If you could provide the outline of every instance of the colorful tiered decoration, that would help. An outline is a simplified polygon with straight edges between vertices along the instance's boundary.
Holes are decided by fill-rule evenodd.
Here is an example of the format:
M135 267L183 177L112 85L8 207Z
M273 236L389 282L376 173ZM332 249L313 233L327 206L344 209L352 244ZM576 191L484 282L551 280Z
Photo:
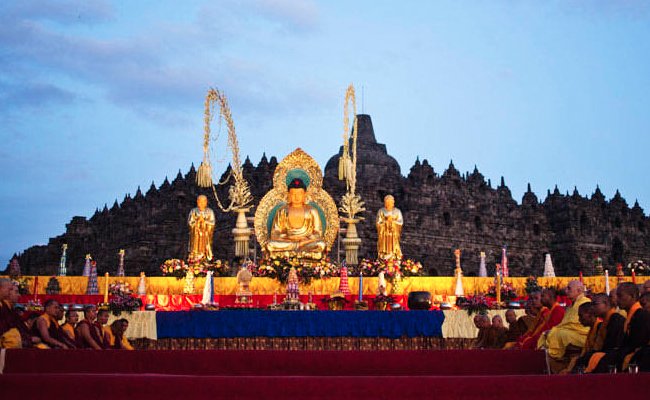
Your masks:
M190 269L188 269L185 276L185 283L183 291L184 294L193 294L195 289L194 285L195 277L194 272Z
M341 268L340 281L339 289L338 292L339 292L344 295L349 295L350 291L348 281L347 267L344 264Z
M95 295L99 294L96 263L95 261L90 262L90 255L87 255L86 261L90 264L90 268L87 288L86 295Z
M252 274L248 268L246 264L243 264L239 271L237 275L238 289L236 293L236 299L235 303L239 305L251 305L253 302L253 295L250 289L250 283L252 280Z
M546 277L555 277L554 267L553 266L550 253L545 255L545 260L543 276Z
M138 295L146 295L146 277L144 272L141 272L138 286L137 291Z
M60 276L66 276L67 272L66 263L67 263L66 258L67 258L66 254L67 250L67 244L63 244L62 247L62 255L60 260L59 273Z
M124 249L120 249L119 253L119 263L117 272L117 276L121 277L125 277L124 262L125 251Z
M284 302L290 304L299 304L299 290L298 279L296 270L292 267L289 273L288 281L287 286L287 290Z
M85 262L83 271L82 276L90 276L91 270L91 262L92 258L90 254L86 254L85 258Z

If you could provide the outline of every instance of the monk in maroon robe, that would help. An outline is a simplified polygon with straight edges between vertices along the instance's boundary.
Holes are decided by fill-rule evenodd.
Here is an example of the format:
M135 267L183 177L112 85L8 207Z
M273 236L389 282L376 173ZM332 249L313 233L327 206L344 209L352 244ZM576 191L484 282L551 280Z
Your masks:
M101 326L98 326L96 322L97 316L97 308L93 305L89 305L84 308L84 319L77 324L76 333L78 347L83 348L99 350L102 350L107 348L104 338L104 335Z

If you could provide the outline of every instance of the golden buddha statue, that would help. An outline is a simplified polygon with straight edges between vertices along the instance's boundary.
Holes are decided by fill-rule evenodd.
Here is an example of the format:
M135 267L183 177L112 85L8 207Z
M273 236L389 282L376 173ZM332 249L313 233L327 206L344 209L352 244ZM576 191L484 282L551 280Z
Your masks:
M191 210L188 217L188 224L190 231L190 239L188 249L190 259L199 259L204 258L211 261L213 257L212 246L213 235L215 226L215 215L212 209L207 207L208 199L204 194L197 197L197 207Z
M273 219L266 249L271 256L279 256L305 258L318 260L322 258L327 245L322 236L323 231L321 218L317 210L306 202L306 186L303 180L299 178L293 178L288 186L287 203L278 209Z
M395 201L393 195L388 195L384 197L384 207L377 212L376 224L378 235L377 250L378 248L378 257L384 259L401 258L402 254L400 244L400 238L403 222L402 212L399 209L394 207Z

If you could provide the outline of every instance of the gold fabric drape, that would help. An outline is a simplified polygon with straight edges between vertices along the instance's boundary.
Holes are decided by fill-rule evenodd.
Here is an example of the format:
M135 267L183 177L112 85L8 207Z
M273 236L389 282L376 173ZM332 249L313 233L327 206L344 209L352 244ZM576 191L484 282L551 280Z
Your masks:
M434 297L434 301L453 301L456 284L456 277L404 277L400 285L402 292L407 295L410 291L430 291ZM183 294L184 280L178 280L172 277L146 277L146 288L147 294L159 294L164 295ZM339 278L314 280L308 285L300 284L301 293L330 294L338 290L339 286ZM466 295L485 294L490 286L494 284L494 277L462 277L463 287ZM60 284L62 294L85 294L88 278L79 276L56 277ZM276 292L283 293L285 289L283 285L271 278L260 278L254 277L251 283L252 294L271 295ZM236 277L220 277L214 279L214 286L215 294L222 295L235 295L238 287ZM569 281L579 279L575 277L557 277L555 278L538 278L539 285L544 287L553 286L566 287ZM586 287L595 293L604 292L605 288L605 278L601 276L583 278ZM364 294L368 295L377 294L378 277L364 277L363 288ZM512 284L520 297L525 295L525 277L505 278L505 282ZM109 283L119 281L128 282L135 293L140 277L119 277L109 276ZM50 276L38 276L38 294L45 294L45 289ZM206 278L197 277L195 281L196 295L202 292ZM348 277L351 293L358 293L358 278ZM105 276L98 276L98 285L101 295L105 290ZM617 277L610 277L610 288L616 287ZM31 286L30 293L33 289L34 277L29 275ZM631 277L625 277L623 281L631 281ZM392 285L388 283L388 292L392 290Z

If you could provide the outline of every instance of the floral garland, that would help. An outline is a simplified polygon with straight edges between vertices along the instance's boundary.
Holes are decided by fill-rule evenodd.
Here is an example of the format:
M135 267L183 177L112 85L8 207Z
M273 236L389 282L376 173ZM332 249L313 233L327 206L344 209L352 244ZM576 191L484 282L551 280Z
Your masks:
M175 277L179 280L184 278L189 270L196 276L201 277L205 277L209 271L213 272L214 276L228 276L230 272L230 266L227 261L217 260L208 260L204 258L199 258L195 259L189 259L187 263L185 261L178 259L167 259L160 267L163 276L171 276Z
M247 265L255 277L265 277L279 280L282 283L287 283L289 272L292 267L295 268L299 281L306 284L310 283L312 279L326 279L332 277L339 276L340 272L340 268L328 259L312 262L301 261L296 258L276 257L268 259L261 260L259 267L251 262Z
M392 282L399 273L402 276L421 276L423 273L423 267L421 263L408 259L364 259L355 267L349 267L349 275L358 276L360 272L367 277L371 277L378 276L382 271L387 280Z

